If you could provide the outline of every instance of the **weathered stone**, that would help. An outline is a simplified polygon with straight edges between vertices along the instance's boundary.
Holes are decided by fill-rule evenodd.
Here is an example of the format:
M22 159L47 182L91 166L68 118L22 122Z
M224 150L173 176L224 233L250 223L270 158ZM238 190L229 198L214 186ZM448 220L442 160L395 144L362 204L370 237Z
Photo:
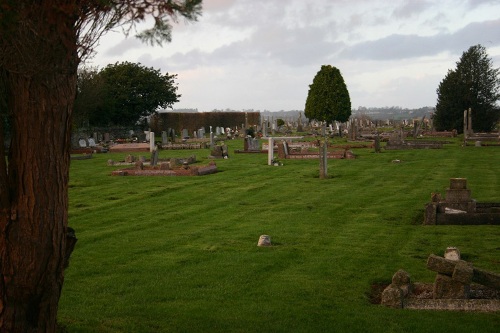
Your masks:
M445 298L448 299L467 299L468 297L469 285L466 285L458 281L453 280L450 276L438 273L434 282L433 297L435 299L441 299Z
M450 189L467 189L467 179L465 178L450 178Z
M459 261L455 267L455 268L452 275L452 280L460 282L464 284L470 284L472 281L474 273L474 268L473 270L472 264L462 261Z
M461 259L461 255L459 249L455 247L447 247L444 254L444 258L450 260L459 260Z
M431 202L438 202L442 201L441 193L437 192L438 193L431 193Z
M446 194L446 202L463 202L470 201L471 199L471 190L465 189L447 189Z
M135 163L135 168L139 170L143 170L144 169L144 165L143 162L139 161L138 161L136 162Z
M271 246L271 242L270 237L269 235L262 235L259 237L258 246Z
M476 268L474 268L474 272L473 281L477 283L481 284L494 289L496 290L500 290L500 274L497 274L480 269Z
M425 206L425 211L424 224L429 225L435 225L437 221L437 215L438 203L432 202Z
M411 283L411 279L409 273L401 269L400 269L393 275L392 280L392 284L398 287L399 287L410 284Z
M170 168L170 164L167 162L163 162L161 163L160 164L160 170L169 170Z
M381 304L387 306L387 307L398 308L403 308L404 304L404 298L403 291L399 288L398 287L391 284L382 292L381 299Z
M433 271L451 276L452 275L457 262L457 261L448 260L438 256L432 254L428 256L427 264L427 268Z
M469 263L462 261L450 260L431 254L428 258L427 264L427 268L433 271L452 277L455 270L456 265L462 262L467 265L471 265ZM497 290L500 290L500 274L490 272L476 268L473 268L473 274L472 281Z
M130 163L132 163L136 161L136 157L132 155L127 155L125 159L125 162Z

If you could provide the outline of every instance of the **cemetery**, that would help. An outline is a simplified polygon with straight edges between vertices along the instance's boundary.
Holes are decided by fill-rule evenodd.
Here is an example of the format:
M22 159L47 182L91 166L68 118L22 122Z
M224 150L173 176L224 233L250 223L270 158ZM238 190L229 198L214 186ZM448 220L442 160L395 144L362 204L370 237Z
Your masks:
M163 149L156 143L154 152L113 152L93 154L92 159L71 161L69 221L78 238L65 279L58 320L68 331L126 332L211 331L255 331L265 319L267 331L361 331L384 332L388 330L416 332L441 331L468 332L477 328L482 332L496 332L498 328L498 290L478 278L482 271L493 277L500 272L498 242L500 230L496 224L424 224L430 193L445 193L453 186L449 179L455 179L473 193L461 195L468 201L476 201L476 215L482 204L500 202L498 168L500 157L495 147L463 146L463 136L443 138L448 142L439 149L385 150L387 142L381 141L378 154L371 144L335 136L327 139L332 147L356 146L356 159L328 159L329 178L319 179L319 159L280 159L285 164L278 168L268 166L268 153L261 148L269 140L255 136L251 141L259 143L259 153L231 153L246 146L242 137L214 141L213 147L194 149ZM473 269L463 298L433 297L437 276L455 286L452 271L426 267L432 253L440 254L448 246L459 248L462 260ZM216 167L217 171L208 177L120 177L111 174L166 172L167 164L174 158L180 173L193 155L197 163L188 163L189 169L201 164ZM317 150L316 138L308 128L287 146L290 151ZM393 294L406 296L398 299L381 298L383 291L394 282L397 288ZM447 196L434 202L436 205L436 221L441 221L440 212L448 207ZM155 153L157 158L155 169L147 169ZM392 276L401 269L409 273ZM408 288L399 281L410 281Z

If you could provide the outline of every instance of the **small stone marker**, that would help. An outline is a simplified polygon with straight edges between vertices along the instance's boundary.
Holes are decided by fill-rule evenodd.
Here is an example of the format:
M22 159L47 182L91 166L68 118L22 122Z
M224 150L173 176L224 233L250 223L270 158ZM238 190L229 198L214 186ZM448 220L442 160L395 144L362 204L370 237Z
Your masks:
M264 246L271 246L271 242L270 237L269 235L261 235L258 242L257 246L263 247Z
M450 260L459 260L461 259L461 255L459 249L455 247L447 247L444 254L444 258Z

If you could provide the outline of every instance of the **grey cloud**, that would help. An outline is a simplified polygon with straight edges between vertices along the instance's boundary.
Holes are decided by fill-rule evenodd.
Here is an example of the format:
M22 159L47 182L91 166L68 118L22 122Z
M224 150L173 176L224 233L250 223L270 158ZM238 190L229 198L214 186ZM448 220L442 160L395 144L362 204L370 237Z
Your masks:
M500 20L496 20L470 24L458 31L452 34L446 33L442 33L432 36L405 35L395 34L388 36L378 40L365 42L357 44L341 52L341 56L345 58L380 60L391 60L435 55L441 52L448 51L452 53L459 54L464 51L470 46L478 44L482 44L486 46L491 46L500 45L500 36L498 32L500 29Z
M429 5L429 1L422 1L406 0L402 5L394 9L393 14L396 18L409 18L415 15L417 15L421 13L426 10Z
M341 43L336 43L327 41L324 29L317 27L312 27L300 29L287 29L283 27L279 27L263 26L255 31L249 38L220 47L210 53L194 50L184 53L177 53L168 59L169 62L181 68L191 68L203 65L222 65L228 63L241 63L258 62L267 63L272 62L294 67L317 63L321 64L327 60L331 54L335 53L344 45Z
M124 39L120 42L111 48L108 49L104 54L104 56L108 56L110 57L123 55L126 52L133 49L149 47L151 47L141 42L139 39L132 36L128 36L130 37Z

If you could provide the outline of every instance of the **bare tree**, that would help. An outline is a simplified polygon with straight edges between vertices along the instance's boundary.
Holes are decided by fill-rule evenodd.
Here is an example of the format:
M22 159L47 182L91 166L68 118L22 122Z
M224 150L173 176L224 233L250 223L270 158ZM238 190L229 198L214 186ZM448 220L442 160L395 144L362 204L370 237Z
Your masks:
M139 33L139 37L148 42L160 44L170 40L171 21L181 17L194 21L201 13L201 0L43 0L1 0L0 5L0 117L0 256L0 332L56 332L57 309L64 278L64 270L76 240L68 227L68 188L71 115L76 91L77 69L82 59L91 55L98 40L107 31L120 26L126 33L134 31L137 23L152 17L154 27ZM4 145L8 129L10 144Z

